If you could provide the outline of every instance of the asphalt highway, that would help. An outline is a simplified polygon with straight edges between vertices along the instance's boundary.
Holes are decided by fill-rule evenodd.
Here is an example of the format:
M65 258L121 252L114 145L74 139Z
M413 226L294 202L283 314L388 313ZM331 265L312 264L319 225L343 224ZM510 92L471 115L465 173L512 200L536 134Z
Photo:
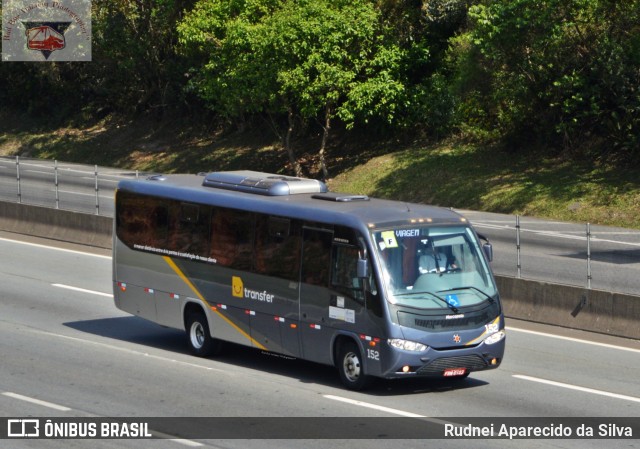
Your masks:
M360 393L342 389L335 369L298 360L290 360L233 345L217 358L200 359L189 355L183 331L167 329L116 310L111 293L111 257L106 251L0 232L0 400L1 417L191 417L264 418L379 418L408 417L436 421L442 418L493 417L553 417L640 418L640 341L630 340L512 320L507 321L507 353L500 369L472 374L467 380L451 382L420 380L378 382L371 390ZM156 440L2 440L0 448L173 448L196 447L238 448L310 448L347 447L351 448L502 447L538 448L637 447L639 434L632 440L565 439L479 440L401 440L372 438L309 440L288 439L252 439L249 427L245 439L188 439L176 437Z

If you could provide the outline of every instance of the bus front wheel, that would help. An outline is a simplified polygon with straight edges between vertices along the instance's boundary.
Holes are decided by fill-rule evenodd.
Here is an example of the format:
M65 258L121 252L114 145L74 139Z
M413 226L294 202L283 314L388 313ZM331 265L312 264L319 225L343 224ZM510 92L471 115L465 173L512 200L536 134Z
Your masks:
M350 390L362 390L371 385L373 379L365 374L364 369L362 355L357 345L352 340L339 345L338 355L336 363L342 383Z

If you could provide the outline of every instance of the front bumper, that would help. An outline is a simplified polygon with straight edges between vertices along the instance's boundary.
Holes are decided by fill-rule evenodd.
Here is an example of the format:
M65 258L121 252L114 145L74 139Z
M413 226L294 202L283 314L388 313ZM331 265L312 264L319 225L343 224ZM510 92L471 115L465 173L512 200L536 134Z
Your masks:
M498 368L503 358L506 338L501 341L492 345L481 344L473 347L439 350L432 348L422 354L413 354L406 352L397 352L393 366L383 377L389 378L420 377L442 378L453 377L466 377L469 373Z

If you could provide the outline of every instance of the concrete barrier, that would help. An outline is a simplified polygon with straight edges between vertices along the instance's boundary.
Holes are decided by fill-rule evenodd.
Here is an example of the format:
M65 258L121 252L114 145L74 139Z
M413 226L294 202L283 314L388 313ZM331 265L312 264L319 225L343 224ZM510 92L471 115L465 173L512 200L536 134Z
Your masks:
M111 248L112 244L111 239L112 235L113 217L108 217L74 212L70 211L9 202L0 202L0 230L64 241L103 248Z
M603 291L591 290L579 287L501 276L495 276L507 317L636 339L640 339L640 297ZM111 249L113 218L23 204L0 202L0 230Z
M636 296L537 281L500 276L496 276L496 280L507 317L555 325L635 339L640 339L640 297Z

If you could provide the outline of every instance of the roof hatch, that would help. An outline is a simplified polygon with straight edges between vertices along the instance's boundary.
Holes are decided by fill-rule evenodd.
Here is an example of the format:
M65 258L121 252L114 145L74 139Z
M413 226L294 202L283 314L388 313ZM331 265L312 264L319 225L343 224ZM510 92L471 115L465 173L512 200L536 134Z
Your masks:
M340 193L328 192L322 192L324 193L312 195L312 198L324 200L328 201L341 202L368 201L369 201L369 197L366 195L360 195Z
M310 179L284 176L280 175L250 171L232 171L228 172L215 172L207 174L203 182L203 186L230 190L235 191L271 196L284 196L296 194L323 193L328 191L327 187L323 182Z

